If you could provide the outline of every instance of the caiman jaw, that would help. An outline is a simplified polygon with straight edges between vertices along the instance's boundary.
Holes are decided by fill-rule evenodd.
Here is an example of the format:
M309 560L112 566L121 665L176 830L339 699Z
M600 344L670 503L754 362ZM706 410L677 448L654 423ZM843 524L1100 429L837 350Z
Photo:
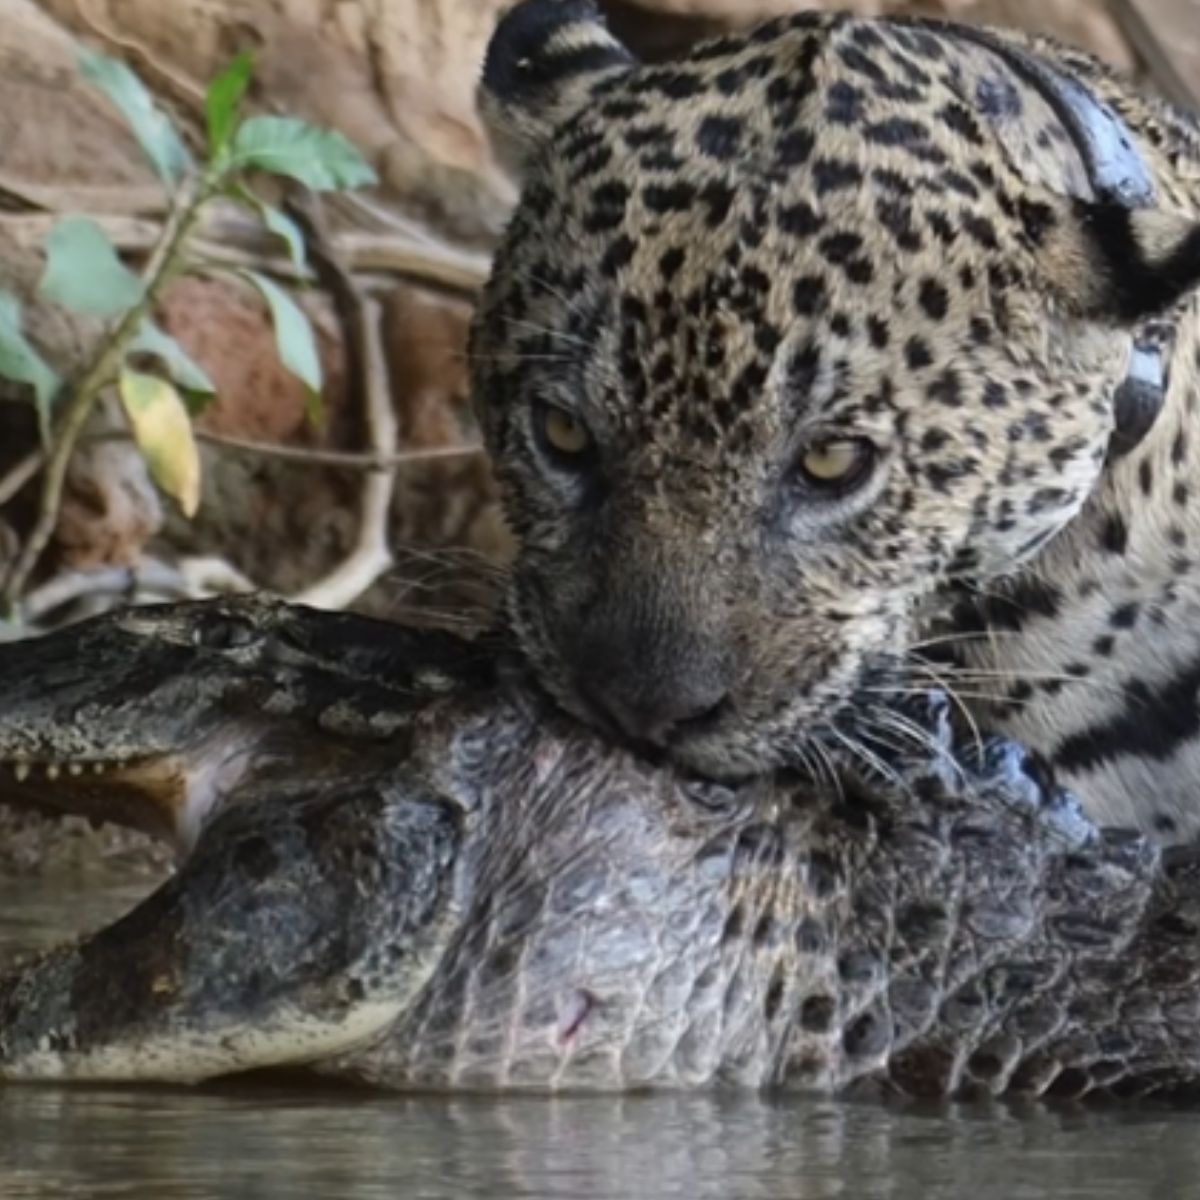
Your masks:
M108 759L83 757L59 761L37 759L22 755L0 760L0 802L17 807L85 817L96 823L109 822L130 827L188 850L222 794L234 784L247 765L246 746L233 745L228 738L213 737L204 745L183 751Z

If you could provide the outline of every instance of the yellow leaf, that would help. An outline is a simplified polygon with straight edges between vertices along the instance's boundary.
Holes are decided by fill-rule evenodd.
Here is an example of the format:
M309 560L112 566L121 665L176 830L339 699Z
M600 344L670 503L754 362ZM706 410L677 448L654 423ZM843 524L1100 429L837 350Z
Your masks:
M172 384L156 376L124 369L119 379L119 390L123 406L135 440L146 461L152 476L162 490L177 500L184 514L190 518L197 510L200 493L200 463L191 425L185 404Z

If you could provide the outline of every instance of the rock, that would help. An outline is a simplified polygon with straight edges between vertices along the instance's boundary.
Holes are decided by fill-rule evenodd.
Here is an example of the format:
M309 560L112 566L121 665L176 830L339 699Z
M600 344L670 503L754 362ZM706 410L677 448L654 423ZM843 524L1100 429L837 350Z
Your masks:
M262 0L250 7L242 0L182 0L165 5L159 0L97 0L83 8L73 0L45 0L43 7L73 31L93 39L101 32L114 53L125 52L150 85L196 115L206 82L239 49L255 50L257 76L251 98L338 128L368 154L381 176L380 200L410 207L453 235L470 240L489 240L497 233L516 193L511 182L498 168L474 106L474 86L484 49L496 18L512 0L390 0L385 4L356 0Z
M54 540L58 565L73 569L84 569L104 565L130 565L136 562L148 541L161 529L164 509L139 450L129 441L97 441L81 446L71 460Z
M49 194L68 198L76 188L94 204L103 204L104 194L137 192L147 203L161 203L162 191L120 115L77 70L77 43L42 10L53 5L37 5L27 0L0 0L0 58L5 63L0 78L0 190L16 190L35 202Z
M218 279L186 278L171 285L159 310L162 327L175 337L207 372L216 387L217 397L198 420L198 427L209 432L270 443L303 444L313 438L306 428L306 399L303 384L281 365L269 314L257 293L250 288ZM345 368L339 335L319 339L329 405L340 408L343 403L341 384Z
M780 15L819 8L844 9L866 16L908 13L976 23L1014 27L1050 35L1084 48L1124 69L1133 69L1137 63L1130 47L1106 4L1098 0L941 0L937 2L912 3L905 0L848 0L844 3L824 3L807 0L609 0L604 6L618 35L650 57L662 57L704 37Z

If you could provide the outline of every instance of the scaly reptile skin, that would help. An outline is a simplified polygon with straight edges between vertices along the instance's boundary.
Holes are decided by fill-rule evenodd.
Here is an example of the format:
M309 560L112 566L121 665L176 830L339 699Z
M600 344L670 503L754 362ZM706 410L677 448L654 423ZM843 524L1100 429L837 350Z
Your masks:
M124 920L0 976L0 1078L193 1079L284 1062L392 1088L577 1089L780 1087L833 1091L873 1084L917 1095L1137 1093L1189 1085L1200 1076L1200 876L1188 851L1163 855L1139 835L1099 831L1007 741L956 747L935 699L926 716L942 752L896 765L904 786L848 784L840 797L794 777L765 778L733 790L698 783L632 756L550 710L483 645L250 599L110 614L40 640L0 646L5 692L0 720L0 799L118 815L178 836L190 849L178 873Z

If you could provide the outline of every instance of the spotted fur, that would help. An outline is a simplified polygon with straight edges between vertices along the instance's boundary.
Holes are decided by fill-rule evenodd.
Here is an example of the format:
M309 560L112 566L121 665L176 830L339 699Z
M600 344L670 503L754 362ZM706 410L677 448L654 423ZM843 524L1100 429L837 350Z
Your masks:
M955 688L967 719L1020 736L1056 765L1101 819L1135 823L1172 838L1200 831L1200 501L1200 307L1200 137L1194 124L1080 54L1001 32L979 37L945 24L806 13L701 46L680 62L644 67L610 36L587 0L525 0L502 24L490 49L480 101L525 186L472 331L474 393L522 547L511 590L512 622L547 687L573 712L657 745L693 770L726 777L786 763L819 771L833 751L878 766L870 746L915 736L901 713L905 689L938 680ZM1121 118L1146 187L1108 190L1039 75L1047 71ZM1131 449L1114 439L1115 414L1135 338L1159 349L1167 383L1164 405ZM874 448L873 469L843 493L814 490L795 469L806 446L849 438ZM590 450L565 463L538 433L550 406L586 427Z

